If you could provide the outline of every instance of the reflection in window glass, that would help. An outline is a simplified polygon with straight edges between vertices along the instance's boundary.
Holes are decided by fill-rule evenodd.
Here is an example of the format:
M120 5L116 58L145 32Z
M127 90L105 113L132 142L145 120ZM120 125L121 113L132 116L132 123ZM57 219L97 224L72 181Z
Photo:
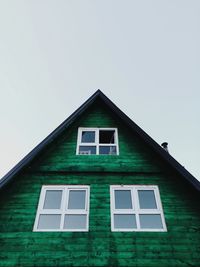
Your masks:
M41 215L39 216L38 227L36 228L41 229L59 229L60 227L60 225L61 215L49 214L43 214L45 215Z
M82 143L94 143L95 141L95 131L82 131L82 135L81 140Z
M43 208L46 209L60 209L61 206L62 192L61 190L47 190L46 192L44 204Z
M132 209L132 208L131 191L129 190L115 190L115 209Z
M99 146L99 154L103 154L116 155L117 151L116 153L116 147L114 146Z
M152 190L139 190L138 193L140 208L143 209L157 209L156 201L154 191Z
M65 215L64 224L64 229L85 229L86 227L86 219L87 219L86 215L75 215L69 214L71 215Z
M71 190L70 189L69 194L68 209L85 209L85 203L86 191L84 190Z
M96 154L96 147L94 146L79 146L79 154L83 154L87 155L88 153L88 155L92 154Z
M115 214L114 217L114 227L117 229L131 229L136 228L136 220L135 215L131 214Z
M163 229L163 227L161 217L159 214L141 214L143 215L139 215L141 228L142 228L145 229L143 228L149 229L147 228L154 229Z

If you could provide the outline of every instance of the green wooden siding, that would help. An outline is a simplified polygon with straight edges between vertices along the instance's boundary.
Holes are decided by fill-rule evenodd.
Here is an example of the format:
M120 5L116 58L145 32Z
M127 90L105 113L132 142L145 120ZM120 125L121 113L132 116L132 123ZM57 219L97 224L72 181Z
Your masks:
M140 141L139 137L132 135L128 129L104 107L99 104L94 106L76 122L57 140L12 182L0 192L0 266L4 267L53 266L136 266L140 267L157 266L200 266L200 214L199 195L181 178L161 162L153 152ZM129 184L158 185L165 216L168 232L111 232L110 219L110 184ZM40 193L42 185L50 185L52 184L77 184L90 185L90 201L89 232L32 232ZM120 156L103 156L103 155L75 156L76 149L77 131L77 126L86 127L118 127L119 133Z
M95 106L90 109L87 114L81 118L72 126L70 130L65 132L59 139L41 158L41 164L38 165L38 160L33 168L41 171L90 171L127 172L151 172L159 170L158 161L153 157L149 149L142 144L138 137L132 134L128 128L124 127L123 122L117 120L119 119L114 117L109 111L101 108L101 106ZM76 151L78 127L109 127L118 128L119 142L119 156L97 155L84 156L82 155L76 155Z

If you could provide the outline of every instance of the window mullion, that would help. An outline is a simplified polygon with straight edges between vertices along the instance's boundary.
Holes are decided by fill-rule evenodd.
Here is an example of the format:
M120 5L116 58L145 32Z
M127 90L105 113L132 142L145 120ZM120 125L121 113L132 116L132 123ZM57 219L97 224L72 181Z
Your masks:
M85 202L85 206L86 220L86 231L90 230L89 229L89 210L90 204L89 206L90 201L89 197L90 199L90 190L89 192L90 188L87 188L86 191Z
M161 201L159 201L160 198L158 190L154 189L153 189L155 197L157 209L160 213L162 209L161 205Z
M142 214L160 214L161 212L157 209L140 209L139 213Z
M134 214L134 210L132 209L115 209L112 211L116 214Z
M61 216L61 220L60 229L63 230L64 226L64 222L65 212L67 200L67 191L69 191L65 188L64 187L62 200L61 207L61 213L62 211Z
M139 206L137 194L137 189L133 187L132 190L133 196L133 200L135 205L134 206L135 210L135 214L137 229L140 229L139 214Z
M95 134L95 138L96 150L96 154L99 155L99 129L100 128L96 129Z
M111 187L110 188L110 204L111 218L111 229L113 232L114 228L114 216L115 204L114 195L115 189Z
M89 207L88 203L89 205L88 200L89 202L88 198L89 194L88 196L89 193L87 189L83 191L85 191L85 211L87 214L88 210L88 205Z
M51 215L56 214L61 214L62 212L62 210L60 209L43 209L38 212L41 214L53 214Z
M116 148L116 152L118 156L119 154L119 146L118 133L118 129L115 129L114 140L114 141Z

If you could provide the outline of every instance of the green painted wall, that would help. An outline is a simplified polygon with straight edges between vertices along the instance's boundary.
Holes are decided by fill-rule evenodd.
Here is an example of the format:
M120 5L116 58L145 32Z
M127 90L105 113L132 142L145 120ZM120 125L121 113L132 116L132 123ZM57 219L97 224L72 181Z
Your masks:
M199 196L196 191L192 188L175 173L162 163L153 152L126 128L121 121L111 115L106 108L96 104L74 124L57 140L12 182L0 192L0 266L4 267L51 266L136 266L140 267L157 266L161 267L170 266L200 266L200 213ZM156 232L110 232L110 202L109 187L113 184L127 184L154 184L159 186L160 193L168 231L160 233ZM90 205L90 227L89 232L32 232L41 188L44 184L86 184L91 186ZM118 127L119 134L120 156L115 156L75 156L77 132L77 126L86 127Z

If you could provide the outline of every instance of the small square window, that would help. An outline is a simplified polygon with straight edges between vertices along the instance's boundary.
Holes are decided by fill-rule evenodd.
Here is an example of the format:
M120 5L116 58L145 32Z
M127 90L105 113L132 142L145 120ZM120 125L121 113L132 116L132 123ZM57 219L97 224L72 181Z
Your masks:
M34 227L34 231L88 231L89 227L89 186L43 186L41 191L38 208L35 221Z
M122 186L118 185L114 186L114 185L110 187L111 193L111 227L112 231L167 231L165 223L164 216L160 199L158 187L156 186L140 186L124 185Z
M93 154L100 155L117 155L119 154L118 141L118 136L117 129L115 128L79 128L78 131L77 149L76 154L79 155L95 155Z

